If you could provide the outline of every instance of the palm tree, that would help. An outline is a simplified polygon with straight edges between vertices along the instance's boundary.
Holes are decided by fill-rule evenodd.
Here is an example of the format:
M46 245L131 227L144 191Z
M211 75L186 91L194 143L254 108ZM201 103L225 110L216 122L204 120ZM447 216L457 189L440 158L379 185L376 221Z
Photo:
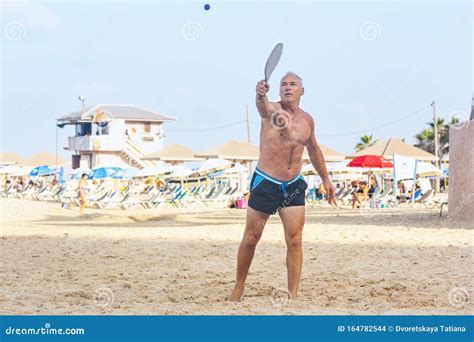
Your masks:
M449 126L459 123L459 119L452 117L450 123L445 123L444 118L438 118L437 123L438 134L439 152L439 157L442 158L449 153ZM415 146L420 148L430 153L434 153L434 121L427 123L430 127L424 129L419 133L415 135L417 142Z
M371 146L376 142L379 140L375 140L374 142L372 134L371 135L367 135L367 134L360 137L360 142L356 144L355 148L356 152L360 151Z
M416 142L415 146L421 149L430 153L434 153L434 134L432 129L425 128L419 133L415 135L415 139L417 139L417 144Z

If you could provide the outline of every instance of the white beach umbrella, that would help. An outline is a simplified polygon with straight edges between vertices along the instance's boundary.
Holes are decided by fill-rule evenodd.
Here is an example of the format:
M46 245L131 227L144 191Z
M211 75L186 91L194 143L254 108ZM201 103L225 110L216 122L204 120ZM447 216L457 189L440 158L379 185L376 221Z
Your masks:
M183 165L177 164L179 165L173 165L170 169L171 174L168 176L171 178L183 178L187 177L193 173L193 171L189 168Z
M0 174L11 174L18 171L22 169L20 166L14 165L8 165L1 168L0 169Z
M339 174L343 174L360 175L363 171L357 168L348 167L347 165L347 161L341 161L343 162L327 163L326 166L329 174L334 175ZM308 162L308 164L303 165L301 172L304 175L315 174L313 175L318 174L317 173L312 164Z
M224 159L220 159L216 158L217 159L209 159L204 162L198 169L198 173L202 175L224 170L232 167L232 162Z
M417 167L417 175L418 173L420 177L443 176L443 171L432 164L428 162L418 162Z
M239 163L234 164L231 168L225 170L224 173L227 174L237 174L241 173L248 172L248 168Z
M301 172L303 175L313 175L317 174L317 173L312 164L310 163L306 164L305 163L302 167Z
M346 174L344 173L351 174L359 174L363 171L359 168L355 168L347 166L347 161L343 161L341 162L328 164L327 167L329 173L334 174Z
M171 168L169 165L165 164L159 164L154 166L146 167L138 172L138 174L134 176L134 178L149 177L158 176L162 176L171 174Z
M25 176L29 174L33 168L34 167L29 167L27 166L23 167L15 165L8 165L0 169L0 174L8 174L14 176Z

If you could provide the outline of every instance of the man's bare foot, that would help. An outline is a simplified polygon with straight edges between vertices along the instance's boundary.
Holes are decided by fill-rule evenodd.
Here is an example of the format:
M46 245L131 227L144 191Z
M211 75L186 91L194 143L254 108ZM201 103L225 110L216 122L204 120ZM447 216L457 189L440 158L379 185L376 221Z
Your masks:
M228 299L229 301L234 302L238 302L240 301L244 291L244 288L234 288L233 292L232 293Z

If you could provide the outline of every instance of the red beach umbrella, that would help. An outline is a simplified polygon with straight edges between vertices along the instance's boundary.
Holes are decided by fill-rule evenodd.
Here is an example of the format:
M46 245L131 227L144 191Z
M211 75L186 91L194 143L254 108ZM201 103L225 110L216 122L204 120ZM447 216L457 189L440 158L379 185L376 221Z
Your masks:
M355 158L350 162L346 165L349 167L373 168L392 168L393 166L392 162L385 158L381 156L371 155L364 155Z

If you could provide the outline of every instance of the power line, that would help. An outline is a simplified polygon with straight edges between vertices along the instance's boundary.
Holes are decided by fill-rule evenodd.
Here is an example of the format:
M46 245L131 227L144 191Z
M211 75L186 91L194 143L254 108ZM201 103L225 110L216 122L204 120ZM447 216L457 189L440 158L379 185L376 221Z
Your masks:
M407 119L412 117L426 109L430 107L432 105L428 105L408 115L394 121L378 126L368 129L361 130L344 133L332 134L328 134L326 135L322 134L318 134L319 137L330 137L343 136L359 134L369 132L378 129L387 127Z
M332 137L353 135L357 134L366 133L375 130L393 125L402 121L410 118L416 115L426 109L432 105L428 105L396 120L389 122L385 124L370 128L366 129L334 134L318 134L318 137ZM167 129L167 131L176 132L195 132L210 131L224 128L239 125L247 122L245 120L239 121L223 125L205 128L195 129ZM259 123L252 121L248 121L255 125L259 125Z
M430 107L432 105L428 105L410 114L391 122L378 126L371 128L360 130L342 133L330 134L317 134L318 137L330 137L345 136L359 134L369 132L378 129L390 126L414 116L417 114ZM260 124L253 121L250 122L253 124L257 125Z

